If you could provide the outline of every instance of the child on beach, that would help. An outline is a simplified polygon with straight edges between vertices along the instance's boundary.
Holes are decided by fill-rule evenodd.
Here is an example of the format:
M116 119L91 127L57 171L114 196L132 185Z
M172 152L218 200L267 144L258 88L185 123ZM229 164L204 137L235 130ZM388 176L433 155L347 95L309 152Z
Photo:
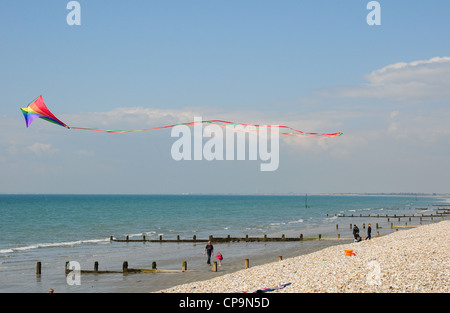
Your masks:
M221 261L223 260L223 256L219 251L218 254L217 253L216 257L219 263L219 266L221 266Z

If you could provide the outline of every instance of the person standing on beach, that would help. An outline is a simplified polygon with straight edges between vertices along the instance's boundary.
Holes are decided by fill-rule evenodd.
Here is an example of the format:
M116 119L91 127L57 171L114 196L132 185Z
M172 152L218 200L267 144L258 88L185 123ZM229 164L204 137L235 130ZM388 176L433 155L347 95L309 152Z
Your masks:
M355 241L356 240L358 240L359 234L359 229L356 225L356 223L353 228L353 233Z
M369 222L367 232L367 236L365 240L369 239L370 241L371 237L371 232L372 228L371 230L371 225Z
M206 253L208 258L207 259L207 264L211 265L210 260L211 262L211 257L213 254L214 247L213 246L211 243L211 241L208 241L208 244L206 246L203 254L205 254Z

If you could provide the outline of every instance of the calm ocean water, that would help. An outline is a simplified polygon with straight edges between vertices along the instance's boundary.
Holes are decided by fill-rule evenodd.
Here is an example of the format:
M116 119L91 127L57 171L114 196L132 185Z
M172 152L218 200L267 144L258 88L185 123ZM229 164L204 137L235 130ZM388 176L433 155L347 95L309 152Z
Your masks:
M279 236L283 234L297 237L301 232L306 237L317 237L318 232L324 237L336 237L337 232L343 237L352 237L348 222L360 223L335 214L394 215L421 213L437 209L434 205L448 203L448 199L430 197L376 196L336 196L308 195L305 208L305 196L186 195L0 195L0 292L46 292L51 288L61 292L120 292L153 291L198 279L211 277L210 269L205 264L202 244L119 243L108 240L111 235L117 238L143 238L155 239L162 235L164 239L189 238L206 238L210 235L217 236ZM233 243L216 245L216 253L220 248L225 258L222 274L237 269L236 263L230 261L252 255L259 262L263 262L263 256L269 251L295 255L301 249L314 249L319 247L316 242L267 244L261 243ZM101 270L120 270L125 259L134 268L151 268L151 262L156 261L159 268L180 269L182 260L188 260L188 269L193 269L197 273L163 274L135 274L125 276L121 274L83 275L81 285L69 285L63 272L66 261L78 261L83 269L92 269L95 260L99 262ZM361 219L361 223L388 223L385 219ZM42 276L36 277L35 270L37 260L42 262ZM386 226L381 232L386 234L389 230Z

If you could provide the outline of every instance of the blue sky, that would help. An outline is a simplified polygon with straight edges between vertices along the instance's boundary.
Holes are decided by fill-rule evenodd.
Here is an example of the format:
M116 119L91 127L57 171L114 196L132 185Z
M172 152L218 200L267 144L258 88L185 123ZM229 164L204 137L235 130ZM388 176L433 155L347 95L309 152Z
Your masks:
M368 1L355 0L283 1L109 1L81 0L81 26L69 26L66 22L68 1L3 1L0 5L0 89L2 94L0 120L0 193L169 193L402 192L449 192L450 156L449 145L450 29L448 1L381 1L381 26L369 26L366 22ZM173 161L169 151L175 140L169 130L125 135L102 134L63 129L39 120L27 130L19 110L41 94L52 112L70 126L135 129L192 121L196 115L208 119L222 119L245 123L280 124L311 132L344 132L343 136L334 139L282 138L280 142L280 166L276 172L259 172L259 161Z

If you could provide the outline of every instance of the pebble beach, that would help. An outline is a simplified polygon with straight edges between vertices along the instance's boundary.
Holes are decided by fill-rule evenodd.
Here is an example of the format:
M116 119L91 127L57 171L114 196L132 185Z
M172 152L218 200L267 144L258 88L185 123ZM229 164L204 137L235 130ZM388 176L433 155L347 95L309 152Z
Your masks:
M367 240L328 247L319 251L266 264L252 267L218 277L213 279L181 285L159 291L165 293L230 293L253 292L267 288L271 288L271 293L446 293L450 292L450 221L446 220L439 222L408 229L401 229L388 235L377 237ZM354 250L348 257L344 250Z

